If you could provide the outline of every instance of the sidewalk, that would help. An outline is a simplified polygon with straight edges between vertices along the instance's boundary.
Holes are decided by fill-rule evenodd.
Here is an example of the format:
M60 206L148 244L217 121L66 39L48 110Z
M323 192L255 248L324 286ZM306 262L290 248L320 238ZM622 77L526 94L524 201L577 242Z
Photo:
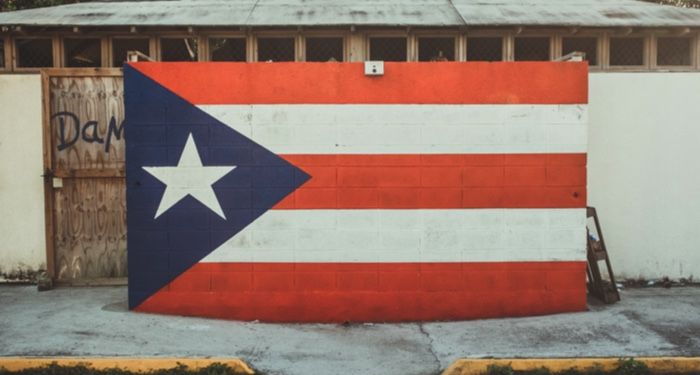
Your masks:
M257 369L270 374L436 374L457 359L465 357L607 357L626 356L700 356L700 288L650 289L623 290L621 303L611 306L590 306L589 312L528 318L486 320L444 323L354 325L347 327L336 325L280 325L236 322L132 313L126 310L126 287L116 287L59 289L40 293L32 286L0 286L0 356L122 356L239 357Z

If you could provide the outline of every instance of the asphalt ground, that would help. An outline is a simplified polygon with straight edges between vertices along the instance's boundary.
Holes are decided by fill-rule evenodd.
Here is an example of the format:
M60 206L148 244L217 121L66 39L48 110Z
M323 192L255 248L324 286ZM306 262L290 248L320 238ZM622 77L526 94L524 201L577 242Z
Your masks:
M333 325L323 324L270 324L228 321L137 313L126 311L126 287L97 287L63 288L38 293L35 286L1 285L0 290L0 356L24 356L239 357L256 369L269 374L437 374L459 358L599 357L680 356L700 356L700 287L630 289L622 291L622 302L609 306L591 303L587 312L536 317L429 323Z

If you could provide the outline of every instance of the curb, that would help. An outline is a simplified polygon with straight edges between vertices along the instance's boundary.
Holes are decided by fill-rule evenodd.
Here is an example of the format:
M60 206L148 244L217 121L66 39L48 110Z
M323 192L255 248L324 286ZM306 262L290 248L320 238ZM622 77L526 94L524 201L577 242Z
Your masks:
M186 366L191 369L195 370L206 367L215 363L219 363L227 365L234 370L241 373L250 374L254 374L254 371L246 363L239 359L235 358L145 358L123 357L0 357L0 368L11 371L18 371L46 366L51 364L55 364L63 366L73 366L82 365L91 369L100 370L116 368L134 372L146 372L156 370L173 368L181 364Z
M447 369L443 371L442 375L481 375L485 374L489 365L509 365L515 370L523 371L539 369L543 367L555 372L572 369L583 370L595 368L607 371L611 371L616 369L620 360L627 357L615 357L613 358L568 358L548 359L544 358L538 359L459 359L452 363ZM653 372L700 373L700 357L634 357L635 360L646 364Z

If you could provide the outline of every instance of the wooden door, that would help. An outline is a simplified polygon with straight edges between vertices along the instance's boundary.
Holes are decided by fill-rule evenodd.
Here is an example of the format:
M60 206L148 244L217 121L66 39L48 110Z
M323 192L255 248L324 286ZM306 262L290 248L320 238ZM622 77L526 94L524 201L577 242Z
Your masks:
M43 74L44 106L44 146L47 232L47 267L51 276L59 282L84 283L111 281L124 281L127 274L126 234L125 161L123 79L120 69L48 69Z

